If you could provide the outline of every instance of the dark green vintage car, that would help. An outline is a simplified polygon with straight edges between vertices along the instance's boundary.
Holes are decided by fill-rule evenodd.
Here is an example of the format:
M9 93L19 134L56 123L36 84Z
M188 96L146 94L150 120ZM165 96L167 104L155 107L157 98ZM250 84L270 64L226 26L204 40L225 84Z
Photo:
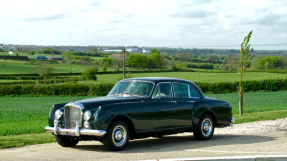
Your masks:
M67 103L58 104L54 105L49 115L49 126L45 127L46 132L52 133L60 146L67 147L75 146L81 140L96 140L101 141L108 150L123 150L131 139L143 138L152 136L157 137L164 135L186 132L193 132L195 138L201 140L207 140L212 138L214 131L214 127L220 127L231 126L234 121L232 117L232 108L229 102L206 97L198 87L193 83L186 80L171 78L163 78L150 77L146 78L138 78L121 80L116 84L107 96L88 99Z

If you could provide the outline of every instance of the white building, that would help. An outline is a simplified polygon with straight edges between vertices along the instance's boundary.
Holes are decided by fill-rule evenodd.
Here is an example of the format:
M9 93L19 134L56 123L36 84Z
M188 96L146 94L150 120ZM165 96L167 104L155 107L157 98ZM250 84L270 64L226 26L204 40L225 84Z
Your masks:
M143 53L146 54L150 53L151 51L147 49L143 49Z
M131 52L138 52L138 49L136 48L127 48L126 51Z
M9 54L16 54L12 51L9 51Z

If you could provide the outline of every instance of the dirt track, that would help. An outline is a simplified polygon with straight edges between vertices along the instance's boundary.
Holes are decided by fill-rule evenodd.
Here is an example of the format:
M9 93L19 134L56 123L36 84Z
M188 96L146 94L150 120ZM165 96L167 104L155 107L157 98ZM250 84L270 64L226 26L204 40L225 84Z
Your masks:
M233 125L235 126L221 129L215 129L215 133L211 141L198 141L194 139L192 133L188 133L165 136L162 138L150 138L130 141L129 145L124 151L116 152L107 151L101 143L96 141L80 142L76 147L70 148L66 148L60 147L57 143L47 144L28 146L20 148L0 149L0 160L13 160L17 161L36 160L82 160L86 161L91 160L106 160L110 161L121 160L134 160L180 158L207 157L230 156L263 155L287 155L287 118L270 121L263 121Z

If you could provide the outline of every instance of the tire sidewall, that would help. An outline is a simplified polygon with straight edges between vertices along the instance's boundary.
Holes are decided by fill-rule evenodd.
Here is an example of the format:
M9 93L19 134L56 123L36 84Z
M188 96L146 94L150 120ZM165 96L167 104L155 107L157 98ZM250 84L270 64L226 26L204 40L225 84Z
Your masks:
M212 138L214 131L214 122L213 118L208 114L206 114L202 116L199 122L196 133L197 133L198 136L199 134L199 139L202 140L208 140ZM204 133L202 129L202 124L205 119L209 119L210 120L212 125L211 126L211 130L209 135L208 136L204 135Z
M129 140L129 131L128 127L126 123L122 121L116 121L112 123L108 129L107 133L108 134L104 137L103 142L105 146L108 150L117 151L119 151L125 149L128 144ZM126 139L125 143L121 146L116 146L113 141L113 132L115 128L115 127L119 126L119 125L124 127L126 131Z

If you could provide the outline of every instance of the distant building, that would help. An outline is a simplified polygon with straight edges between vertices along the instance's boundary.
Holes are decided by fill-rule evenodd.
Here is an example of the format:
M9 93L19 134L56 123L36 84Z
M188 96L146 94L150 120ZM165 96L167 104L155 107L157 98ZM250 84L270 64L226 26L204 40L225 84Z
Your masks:
M40 59L44 60L49 59L47 57L42 55L39 55L35 58L38 60L42 60Z
M110 52L119 53L123 50L115 49L108 49L106 50L101 51L104 52Z
M127 48L126 51L131 52L138 52L138 48Z
M64 57L48 57L48 60L54 60L58 62L56 63L61 63L65 60Z
M16 54L12 51L9 51L9 54Z
M147 54L151 52L150 50L146 49L142 49L142 52L145 54Z

